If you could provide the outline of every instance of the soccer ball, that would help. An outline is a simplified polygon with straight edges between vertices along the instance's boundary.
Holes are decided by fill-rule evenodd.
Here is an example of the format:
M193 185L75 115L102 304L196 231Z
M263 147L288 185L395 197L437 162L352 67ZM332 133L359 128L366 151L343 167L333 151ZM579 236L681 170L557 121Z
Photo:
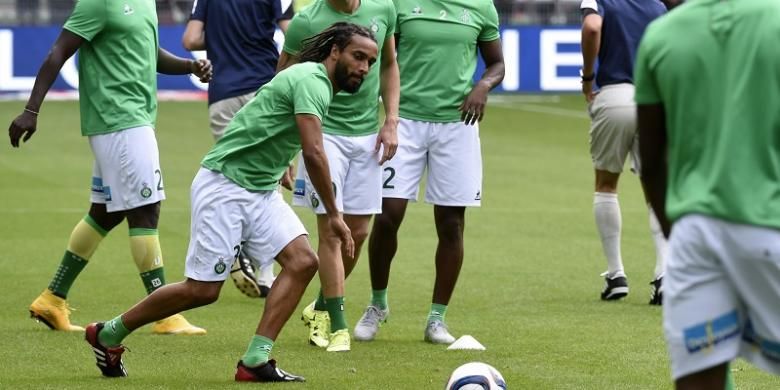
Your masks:
M460 366L454 370L450 377L445 390L506 390L506 383L500 373L493 367L487 364L479 362L471 362Z

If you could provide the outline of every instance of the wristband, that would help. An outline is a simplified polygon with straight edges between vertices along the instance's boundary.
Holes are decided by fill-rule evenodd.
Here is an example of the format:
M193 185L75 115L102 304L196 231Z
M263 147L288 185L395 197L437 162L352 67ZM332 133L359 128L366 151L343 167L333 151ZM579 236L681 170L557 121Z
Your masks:
M33 110L26 107L25 106L24 111L25 111L32 114L37 116L40 113Z

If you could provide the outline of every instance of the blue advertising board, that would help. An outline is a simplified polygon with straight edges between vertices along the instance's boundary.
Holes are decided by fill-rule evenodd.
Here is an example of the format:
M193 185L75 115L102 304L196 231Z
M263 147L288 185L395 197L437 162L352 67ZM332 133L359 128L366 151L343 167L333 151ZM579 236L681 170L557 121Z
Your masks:
M501 32L506 69L506 76L497 90L512 93L516 92L527 93L577 91L580 87L578 71L582 63L580 51L580 31L578 27L556 27L523 26L503 28ZM0 28L0 94L29 92L32 88L35 75L53 43L60 32L60 27L22 27ZM180 56L203 57L204 52L190 53L184 50L181 44L183 26L161 26L159 30L160 46ZM162 91L203 91L208 87L192 77L159 75L158 87ZM78 89L78 76L75 59L71 59L64 66L53 86L53 90L67 91ZM284 38L278 32L276 38L279 48ZM482 73L484 66L480 64L474 77L478 77Z

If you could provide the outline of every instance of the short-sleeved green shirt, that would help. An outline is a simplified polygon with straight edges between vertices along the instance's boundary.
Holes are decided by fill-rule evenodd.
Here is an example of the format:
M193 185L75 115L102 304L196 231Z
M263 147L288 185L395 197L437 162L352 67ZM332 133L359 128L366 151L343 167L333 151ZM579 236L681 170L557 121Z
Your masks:
M685 4L649 25L640 45L634 73L637 104L662 104L665 109L668 145L668 183L666 201L667 216L675 221L686 214L699 213L734 222L776 228L780 228L780 102L780 52L777 47L780 34L780 2L773 0L732 1L701 0Z
M86 39L79 50L79 82L81 127L82 135L87 136L112 132L143 125L154 126L157 113L157 91L158 23L155 2L150 0L125 0L118 2L107 0L77 0L73 13L62 28Z
M337 11L325 0L320 0L295 15L288 27L283 50L290 55L297 55L301 49L303 40L321 32L336 22L349 22L369 28L375 34L379 51L378 63L371 68L358 92L353 94L342 91L335 96L323 124L323 131L328 134L350 136L360 136L376 133L379 127L378 114L378 103L380 83L380 68L379 63L384 42L394 36L396 17L395 9L391 0L362 0L358 9L352 15Z
M301 140L295 117L296 114L310 114L322 119L327 112L333 96L332 86L324 66L320 63L306 62L294 65L276 75L271 81L260 88L254 98L238 111L227 127L224 135L207 154L202 162L202 166L211 170L220 172L227 178L250 191L275 190L282 175L301 148Z
M489 42L499 39L497 12L492 0L395 0L398 17L396 31L401 35L397 47L401 84L399 115L403 118L422 121L443 123L460 121L461 116L458 108L472 89L472 80L477 64L477 41Z

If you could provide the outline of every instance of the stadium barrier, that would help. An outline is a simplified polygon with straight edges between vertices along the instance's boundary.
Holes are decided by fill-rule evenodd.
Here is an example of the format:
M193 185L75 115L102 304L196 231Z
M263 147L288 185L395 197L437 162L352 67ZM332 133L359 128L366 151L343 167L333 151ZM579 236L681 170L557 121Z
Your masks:
M580 49L580 31L578 27L557 27L521 26L503 28L501 32L506 68L506 75L498 91L510 93L532 93L578 91L580 87L578 71L582 64ZM52 44L60 32L60 27L22 27L0 28L0 97L25 97L32 88L35 75ZM195 78L159 75L158 88L161 93L182 93L202 97L207 85L202 84ZM203 52L189 54L182 48L181 41L184 26L161 26L159 30L159 40L162 47L178 55L199 57L204 56ZM66 63L52 87L52 91L71 93L79 87L76 60L72 58ZM280 48L283 41L283 35L277 31L276 40ZM475 77L482 73L483 66L480 62Z

